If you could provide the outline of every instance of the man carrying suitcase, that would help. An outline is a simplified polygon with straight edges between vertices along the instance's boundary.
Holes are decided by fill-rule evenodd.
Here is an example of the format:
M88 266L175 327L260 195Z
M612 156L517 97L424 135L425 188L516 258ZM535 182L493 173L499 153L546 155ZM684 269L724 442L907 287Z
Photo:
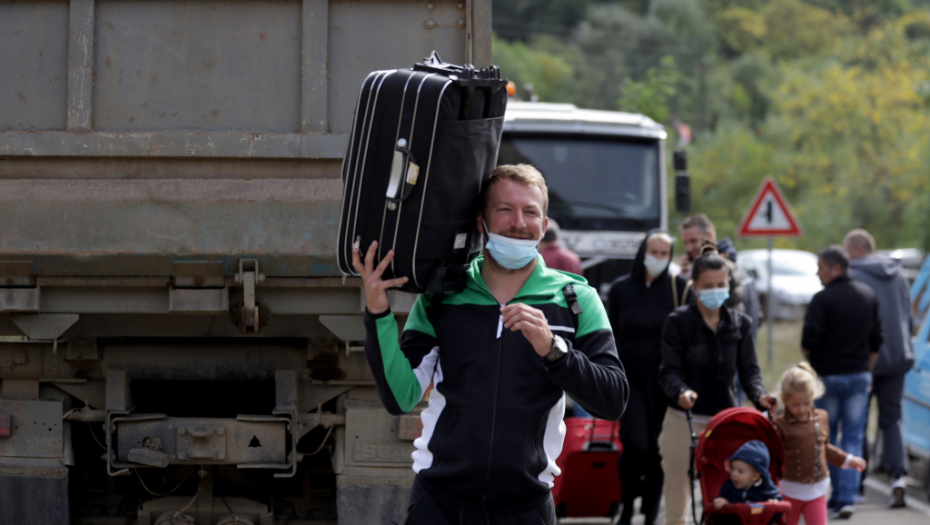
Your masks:
M464 292L443 296L421 296L415 304L398 344L398 328L389 307L386 289L406 283L406 278L382 280L381 276L393 257L392 251L375 267L376 242L368 250L363 263L357 250L352 262L364 281L367 301L365 350L382 402L392 415L412 411L432 383L428 407L422 412L423 434L414 442L413 469L417 474L410 496L406 525L479 524L495 525L557 523L550 493L565 432L563 421L566 392L597 418L616 420L623 413L629 390L617 353L608 318L596 292L581 278L547 269L536 248L547 227L548 192L542 175L530 165L498 166L485 182L476 224L489 238L482 255L471 264Z

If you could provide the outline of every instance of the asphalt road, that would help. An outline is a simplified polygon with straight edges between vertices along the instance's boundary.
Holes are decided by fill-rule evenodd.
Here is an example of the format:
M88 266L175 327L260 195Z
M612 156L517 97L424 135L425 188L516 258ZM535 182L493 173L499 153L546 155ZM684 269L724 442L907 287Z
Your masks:
M835 519L830 522L839 525L847 524L852 525L930 525L930 504L922 490L913 487L909 489L907 499L908 507L901 509L888 509L891 491L886 480L872 475L866 482L866 488L865 501L856 504L856 513L848 520ZM559 521L559 525L611 525L612 521L606 518L565 518ZM633 525L643 525L643 518L642 514L637 514L633 521ZM661 513L657 525L661 525L665 522Z

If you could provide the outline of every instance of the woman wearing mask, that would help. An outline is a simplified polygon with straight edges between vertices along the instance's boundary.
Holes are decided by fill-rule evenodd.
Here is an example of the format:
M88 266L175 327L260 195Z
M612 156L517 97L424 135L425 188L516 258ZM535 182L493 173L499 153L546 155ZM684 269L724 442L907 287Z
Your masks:
M640 246L630 274L617 279L612 285L608 297L608 314L614 333L620 359L624 366L630 386L630 398L621 420L620 433L625 448L619 464L621 482L623 487L623 510L619 524L629 524L632 518L634 498L642 496L641 511L645 517L645 525L652 525L657 517L662 491L663 477L659 452L658 439L667 405L658 383L662 331L666 318L678 305L693 301L693 296L684 277L670 274L669 265L672 255L673 240L665 230L651 230Z
M701 254L694 262L692 268L693 288L698 298L695 303L679 308L668 317L662 335L662 358L659 374L659 384L672 406L665 416L659 443L665 477L664 482L666 525L685 525L691 500L688 473L690 462L690 433L685 411L693 411L694 430L699 436L712 416L725 409L738 406L736 387L732 379L736 373L744 390L758 409L774 409L775 398L766 393L761 377L751 332L751 318L723 305L729 296L728 269L712 242L705 242Z

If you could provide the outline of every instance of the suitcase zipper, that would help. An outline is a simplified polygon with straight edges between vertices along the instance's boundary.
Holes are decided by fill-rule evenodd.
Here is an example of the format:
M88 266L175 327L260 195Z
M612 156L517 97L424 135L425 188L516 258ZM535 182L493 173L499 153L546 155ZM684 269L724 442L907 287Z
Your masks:
M419 214L417 222L417 230L414 242L413 259L413 276L414 282L417 287L423 288L419 283L416 271L416 261L420 229L422 224L422 218L428 182L429 182L429 174L437 124L443 96L446 90L454 81L448 80L443 86L438 98L432 133L427 161L426 168L423 178L423 186Z
M428 74L421 79L417 89L417 95L414 104L414 108L411 123L409 136L407 139L407 148L412 151L414 133L416 125L416 116L418 111L419 99L419 95L425 82L435 74ZM396 250L396 245L399 229L399 225L403 208L403 202L402 200L396 212L394 233L392 243L392 249ZM396 276L395 264L396 258L391 261L391 272ZM412 262L415 268L415 257ZM399 121L398 127L401 125ZM385 207L388 206L386 202Z
M365 146L359 151L362 158L361 166L357 168L359 176L355 178L360 180L364 175L364 171L368 156L368 146L370 142L372 127L371 123L377 110L378 99L380 95L380 90L386 78L397 71L395 70L385 71L378 82L374 97L374 102L371 107L371 119L367 119L368 113L366 110L366 119L368 124L368 128L365 139ZM355 211L352 224L353 228L352 236L347 238L355 239L357 234L358 218L358 213L360 206L359 200L356 200ZM352 188L354 196L355 193L355 180L354 178ZM359 246L360 253L368 247L360 247ZM360 191L363 181L358 180ZM357 192L360 196L361 191Z
M360 90L354 115L353 124L350 132L345 155L343 161L342 172L345 176L343 197L341 205L339 232L343 231L343 222L346 222L345 227L349 227L346 214L346 204L348 200L348 211L351 212L354 196L355 173L349 173L352 169L354 139L358 122L358 116L365 87L370 81L372 85L376 82L378 77L384 71L376 71L369 74ZM344 275L352 275L350 262L351 258L348 250L354 241L354 237L345 235L343 245L338 252L343 260L341 269ZM364 129L371 100L370 94L365 106L365 116L362 120L362 133Z
M399 112L397 128L395 135L394 144L397 145L402 138L400 134L403 117L403 112L406 101L406 96L409 85L414 76L412 75L406 79L404 87L401 104ZM379 260L384 258L384 231L388 207L385 202L381 224L381 230L379 236ZM412 140L413 129L411 125L410 139L405 139L409 144ZM414 109L414 121L415 123L416 106ZM396 246L396 232L394 243ZM392 262L392 272L394 271Z

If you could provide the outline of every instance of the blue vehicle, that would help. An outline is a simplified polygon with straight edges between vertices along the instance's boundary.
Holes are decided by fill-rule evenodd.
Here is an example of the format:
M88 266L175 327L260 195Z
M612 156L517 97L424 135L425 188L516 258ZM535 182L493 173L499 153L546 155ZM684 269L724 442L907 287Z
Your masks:
M914 340L916 359L914 367L906 376L903 409L905 444L910 454L924 460L930 460L930 307L930 257L928 257L911 289L911 299L917 302L919 315L921 319L918 332ZM924 485L930 492L930 468L924 480Z

